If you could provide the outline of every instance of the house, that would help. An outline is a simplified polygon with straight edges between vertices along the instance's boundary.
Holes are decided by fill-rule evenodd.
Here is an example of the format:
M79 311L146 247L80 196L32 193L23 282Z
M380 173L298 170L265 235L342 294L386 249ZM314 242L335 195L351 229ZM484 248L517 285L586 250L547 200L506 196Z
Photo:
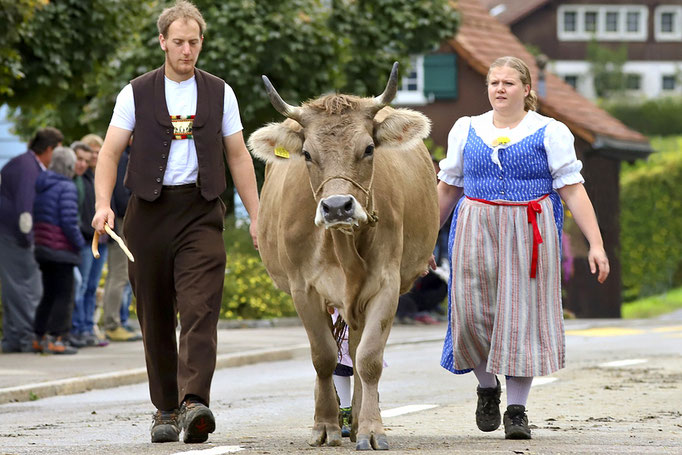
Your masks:
M622 68L625 78L625 88L628 94L648 98L670 95L682 95L682 2L678 0L617 0L605 1L570 0L481 0L493 16L504 24L509 26L512 32L522 43L534 46L551 59L550 69L588 98L596 98L587 55L588 45L593 38L600 45L615 49L623 45L627 47L627 61Z
M619 172L621 160L630 161L647 157L651 150L648 140L641 134L630 129L578 93L561 78L549 72L544 73L544 83L540 83L538 66L533 57L507 26L496 20L478 0L460 0L455 4L461 14L461 24L456 36L442 44L439 50L431 55L416 57L412 72L405 76L397 101L422 112L432 119L432 137L436 145L446 146L448 132L456 120L462 115L477 115L490 110L485 84L488 67L498 57L512 55L522 59L530 66L535 88L540 94L539 112L562 121L570 128L576 140L576 151L584 166L585 185L595 207L611 264L611 275L605 284L599 285L589 272L586 256L586 242L580 234L570 231L574 260L574 273L566 285L565 307L580 317L619 317L621 300L621 270L618 256L619 246Z

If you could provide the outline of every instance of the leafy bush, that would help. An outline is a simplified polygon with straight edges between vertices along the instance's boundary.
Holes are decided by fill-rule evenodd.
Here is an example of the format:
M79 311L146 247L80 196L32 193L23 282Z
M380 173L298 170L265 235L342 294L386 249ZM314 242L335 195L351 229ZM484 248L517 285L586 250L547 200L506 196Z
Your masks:
M621 178L621 250L622 276L626 301L659 293L682 284L682 193L682 136L667 138L653 138L652 145L658 152L652 155L648 161L624 166Z
M257 252L253 247L247 226L238 228L234 226L234 219L226 219L226 228L223 235L227 254L227 260L220 317L224 319L262 319L292 316L296 315L292 300L287 294L276 289L266 271Z
M252 256L238 253L232 254L228 253L226 271L221 310L221 318L228 319L260 319L292 316L296 315L292 300L287 294L275 288L260 259Z
M622 99L605 102L601 106L608 111L608 112L629 127L647 135L674 135L682 133L682 97L667 97L663 98L646 100L642 102Z

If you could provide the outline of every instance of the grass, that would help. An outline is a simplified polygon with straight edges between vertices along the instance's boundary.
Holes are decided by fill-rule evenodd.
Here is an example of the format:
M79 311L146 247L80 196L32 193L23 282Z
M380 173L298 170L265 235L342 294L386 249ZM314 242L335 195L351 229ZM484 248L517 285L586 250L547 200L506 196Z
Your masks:
M650 318L669 313L682 308L682 286L662 294L641 299L628 303L623 303L622 310L622 319L637 319Z

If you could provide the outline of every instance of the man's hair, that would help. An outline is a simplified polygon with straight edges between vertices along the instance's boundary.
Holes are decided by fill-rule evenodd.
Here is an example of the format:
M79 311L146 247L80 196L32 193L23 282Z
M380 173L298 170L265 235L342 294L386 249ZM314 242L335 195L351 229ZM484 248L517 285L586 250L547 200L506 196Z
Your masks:
M74 152L78 152L80 150L90 153L92 153L92 149L89 145L82 141L74 141L70 146L70 147Z
M37 155L41 155L46 151L48 147L55 147L62 142L64 138L62 133L57 129L53 127L46 127L38 130L30 142L28 148L33 151Z
M81 142L85 143L87 145L91 148L94 146L101 148L103 144L103 140L99 135L93 134L89 134L81 138Z
M74 177L74 171L76 160L76 155L71 148L61 146L54 149L51 162L50 161L49 169L70 179Z
M168 29L173 22L178 19L192 19L196 21L200 28L200 35L203 35L206 25L202 15L195 5L186 0L177 0L174 6L164 9L160 15L157 22L157 26L159 33L165 37L167 37Z

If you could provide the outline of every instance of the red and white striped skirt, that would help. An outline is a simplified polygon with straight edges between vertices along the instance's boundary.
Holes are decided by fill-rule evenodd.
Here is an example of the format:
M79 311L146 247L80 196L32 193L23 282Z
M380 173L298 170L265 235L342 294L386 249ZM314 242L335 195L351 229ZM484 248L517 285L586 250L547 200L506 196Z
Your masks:
M461 201L452 252L451 323L455 370L471 369L487 359L487 372L512 376L538 376L547 375L563 367L565 363L565 347L563 317L561 301L560 246L550 197L538 201L542 211L537 214L537 223L543 241L539 246L536 278L530 278L533 237L527 206L492 205L468 199Z

